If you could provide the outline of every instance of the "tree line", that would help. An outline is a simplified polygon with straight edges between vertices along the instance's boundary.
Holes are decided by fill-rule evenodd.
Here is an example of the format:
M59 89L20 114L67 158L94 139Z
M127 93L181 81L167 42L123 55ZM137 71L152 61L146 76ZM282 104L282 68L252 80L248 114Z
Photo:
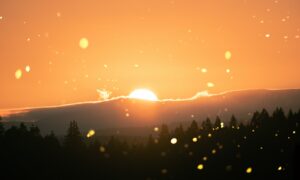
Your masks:
M148 138L147 143L136 143L130 144L115 137L111 137L109 141L105 143L99 141L96 135L87 137L82 134L76 122L72 120L62 141L52 132L44 137L37 126L27 127L23 122L18 126L11 126L5 130L0 116L0 152L1 172L0 179L104 179L195 179L208 178L212 179L229 178L258 179L256 178L290 179L297 177L297 168L299 164L296 160L298 156L297 152L300 139L299 134L300 112L289 111L286 115L282 108L278 108L271 114L265 109L255 112L248 123L242 123L233 115L228 123L224 123L218 116L213 121L208 118L203 121L192 121L189 127L185 128L181 125L172 130L165 123L159 127L155 127L153 132Z

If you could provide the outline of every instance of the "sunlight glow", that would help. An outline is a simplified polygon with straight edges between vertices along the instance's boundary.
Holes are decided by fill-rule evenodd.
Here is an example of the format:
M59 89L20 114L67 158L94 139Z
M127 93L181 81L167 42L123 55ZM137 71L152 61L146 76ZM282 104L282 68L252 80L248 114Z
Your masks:
M101 100L105 100L109 99L109 98L111 94L111 92L104 89L99 89L95 90L99 93L99 99Z
M134 91L130 93L129 98L136 99L146 100L151 101L157 101L158 99L156 95L151 91L147 89L138 89L134 90Z
M191 99L196 99L200 97L205 97L210 96L209 92L207 91L203 91L199 92L192 97Z

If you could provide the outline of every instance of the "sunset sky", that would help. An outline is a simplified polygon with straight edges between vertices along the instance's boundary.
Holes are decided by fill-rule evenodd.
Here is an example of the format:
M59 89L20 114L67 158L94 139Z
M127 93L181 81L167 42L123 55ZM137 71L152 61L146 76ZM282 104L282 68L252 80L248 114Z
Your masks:
M190 98L198 92L206 90L211 93L217 93L230 90L267 88L271 89L292 88L300 88L300 0L156 0L39 0L0 0L0 80L1 84L0 93L0 109L57 105L79 102L99 100L105 98L126 95L138 88L149 88L161 99L170 98Z

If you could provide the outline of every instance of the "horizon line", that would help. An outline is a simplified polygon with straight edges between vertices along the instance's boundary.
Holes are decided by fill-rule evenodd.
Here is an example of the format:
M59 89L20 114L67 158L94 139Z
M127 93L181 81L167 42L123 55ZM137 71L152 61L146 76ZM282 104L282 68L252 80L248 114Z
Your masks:
M31 110L43 109L52 108L56 108L72 106L86 104L92 104L101 103L122 99L127 99L136 100L154 103L157 102L176 102L190 101L198 99L204 97L209 97L223 95L228 93L246 91L254 91L261 90L270 91L291 90L300 90L300 88L281 88L283 89L275 88L262 88L258 89L247 89L231 90L225 91L218 93L210 93L206 90L197 92L195 95L189 98L175 98L177 99L170 98L154 100L152 101L134 98L130 98L129 95L125 96L124 95L118 96L103 100L87 101L80 102L68 103L60 105L41 106L31 107L12 108L8 109L0 109L0 116L5 117L10 115L11 114L16 114L24 112L27 112Z

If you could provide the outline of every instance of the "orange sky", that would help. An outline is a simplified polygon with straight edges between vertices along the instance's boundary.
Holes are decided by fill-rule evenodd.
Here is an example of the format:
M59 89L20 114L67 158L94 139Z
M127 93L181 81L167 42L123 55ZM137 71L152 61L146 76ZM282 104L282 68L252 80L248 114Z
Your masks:
M200 91L207 90L214 93L230 90L265 88L300 88L299 72L300 64L300 0L189 0L89 0L45 0L41 1L31 0L0 0L0 75L0 109L23 107L57 105L68 103L87 101L99 99L99 90L104 89L111 92L110 97L127 95L136 88L149 88L155 92L159 98L188 98ZM79 46L80 38L86 38L90 44L85 50ZM19 68L22 72L20 79L16 79L15 73ZM231 52L232 56L229 60L225 58L225 51ZM25 66L30 65L30 71L26 73ZM201 72L202 68L206 68L207 72ZM212 83L213 87L208 87L208 83Z

